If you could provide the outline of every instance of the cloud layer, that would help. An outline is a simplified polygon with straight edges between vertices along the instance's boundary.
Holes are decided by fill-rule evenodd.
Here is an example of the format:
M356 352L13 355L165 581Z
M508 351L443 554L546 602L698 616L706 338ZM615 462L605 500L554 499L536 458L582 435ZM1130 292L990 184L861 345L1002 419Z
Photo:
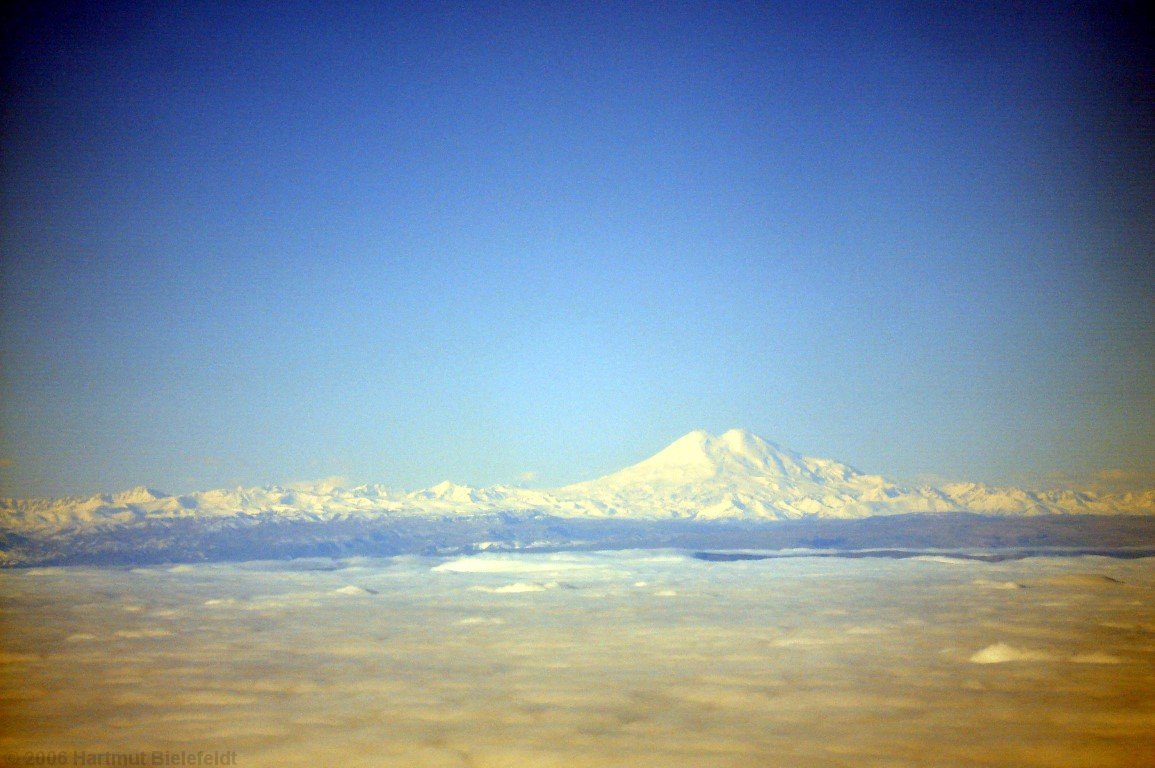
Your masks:
M67 568L0 572L0 592L6 599L0 643L0 751L235 750L242 766L611 766L924 765L930 757L949 765L1102 766L1141 764L1155 747L1155 560L1035 559L1005 563L810 559L707 563L667 551L520 556L488 555L443 561L420 558L185 566L128 570Z

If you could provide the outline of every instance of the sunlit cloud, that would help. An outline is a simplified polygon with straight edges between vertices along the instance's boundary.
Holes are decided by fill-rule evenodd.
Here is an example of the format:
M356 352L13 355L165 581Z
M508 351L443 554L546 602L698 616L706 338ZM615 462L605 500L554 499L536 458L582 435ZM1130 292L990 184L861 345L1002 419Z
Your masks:
M1114 469L1104 469L1097 474L1095 478L1098 482L1104 484L1150 488L1155 487L1155 471L1145 471Z
M332 475L320 479L312 480L300 480L289 483L288 487L293 490L321 493L329 493L337 489L350 487L351 483L350 478L344 475Z
M0 706L17 726L0 734L0 750L18 752L67 744L69 749L133 751L170 743L194 750L236 750L239 764L249 766L344 764L455 766L538 765L644 765L774 765L787 753L793 764L869 764L886 754L889 764L915 766L930 743L943 764L1048 764L1059 749L1068 764L1124 765L1149 735L1150 714L1124 704L1147 697L1145 670L1155 658L1152 561L1035 558L1005 563L796 559L709 564L679 554L625 552L461 558L340 561L332 571L298 571L289 564L212 564L132 569L56 568L0 572L0 590L9 600L0 647ZM357 745L372 744L372 759L357 763ZM88 694L94 680L102 687L99 702ZM924 713L916 719L893 717L899 711Z
M1014 482L1021 487L1049 491L1062 491L1108 493L1118 493L1135 492L1155 489L1155 471L1147 471L1112 468L1081 471L1066 470L1050 472L1040 476L1028 475L1016 477Z

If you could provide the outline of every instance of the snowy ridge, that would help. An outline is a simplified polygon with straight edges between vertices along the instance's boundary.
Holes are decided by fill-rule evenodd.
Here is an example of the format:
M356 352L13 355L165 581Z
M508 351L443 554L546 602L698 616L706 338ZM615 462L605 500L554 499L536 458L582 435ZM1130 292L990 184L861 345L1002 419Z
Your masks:
M127 525L153 519L218 518L273 515L293 520L314 521L405 516L465 516L505 512L538 513L563 517L635 519L726 519L775 520L811 517L842 519L912 513L966 512L1018 516L1053 514L1155 515L1155 490L1124 494L996 488L974 483L957 483L936 487L904 487L829 459L806 457L736 428L716 437L700 430L686 435L652 457L610 475L556 489L539 490L502 486L478 489L446 482L410 494L373 484L348 489L324 484L305 489L274 487L215 490L173 497L145 487L82 499L0 500L0 530L49 531Z

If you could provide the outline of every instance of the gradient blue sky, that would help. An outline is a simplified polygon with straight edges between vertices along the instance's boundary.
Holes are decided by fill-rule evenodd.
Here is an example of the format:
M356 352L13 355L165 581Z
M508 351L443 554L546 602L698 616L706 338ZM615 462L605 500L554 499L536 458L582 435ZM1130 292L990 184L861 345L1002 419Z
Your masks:
M335 476L413 489L440 481L553 485L590 478L643 458L689 430L746 427L772 441L906 481L945 478L1051 486L1109 478L1116 486L1155 485L1155 144L1150 21L1126 6L1073 3L802 3L418 3L62 3L5 12L0 301L0 496L82 494L146 484L172 492Z

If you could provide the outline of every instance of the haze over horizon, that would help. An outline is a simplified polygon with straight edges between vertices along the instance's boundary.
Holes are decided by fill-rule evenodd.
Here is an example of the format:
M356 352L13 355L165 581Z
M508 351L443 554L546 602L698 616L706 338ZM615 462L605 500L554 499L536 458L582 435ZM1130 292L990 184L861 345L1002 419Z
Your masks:
M0 165L0 497L85 495L145 485L176 492L340 477L415 489L443 481L554 487L603 475L647 457L691 430L742 428L806 455L832 458L901 482L959 480L1028 486L1155 486L1155 135L1151 43L1139 10L1060 3L988 3L966 8L887 3L858 7L816 3L683 5L667 10L584 3L315 8L307 4L64 3L5 12Z

